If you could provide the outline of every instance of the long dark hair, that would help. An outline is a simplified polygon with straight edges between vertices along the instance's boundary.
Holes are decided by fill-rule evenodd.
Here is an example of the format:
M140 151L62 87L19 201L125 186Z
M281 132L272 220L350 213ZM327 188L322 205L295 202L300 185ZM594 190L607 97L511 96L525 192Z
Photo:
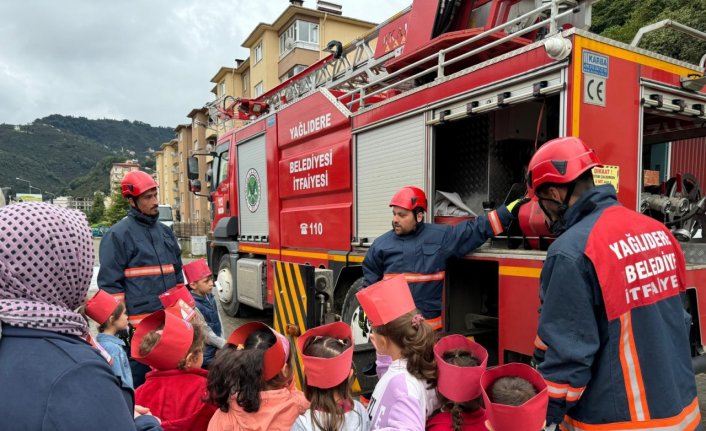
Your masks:
M228 344L218 352L209 369L207 386L208 394L207 400L218 407L224 412L229 412L229 398L235 394L237 404L249 413L258 411L261 403L260 391L285 388L292 380L291 365L267 382L263 380L263 370L264 354L267 349L275 344L276 339L273 333L266 329L253 331L246 339L244 349L240 350L232 344Z
M410 374L419 379L427 381L429 389L437 386L437 368L434 360L433 349L435 338L432 327L426 322L413 323L413 319L419 312L415 310L401 316L385 325L374 326L374 332L386 337L401 349L402 356L407 359L407 369Z
M312 428L324 431L339 431L345 422L345 412L343 405L353 406L351 391L351 382L348 378L335 387L324 389L311 386L305 383L304 388L304 394L310 402ZM346 339L342 340L329 336L317 336L307 340L302 353L308 356L323 358L332 358L339 355L351 346L350 340Z
M467 412L476 412L482 405L482 397L477 397L476 399L461 403L454 402L447 399L439 393L440 400L445 409L451 412L453 422L452 427L453 431L461 431L463 426L463 418L462 413ZM442 357L445 362L460 367L471 367L480 365L479 360L466 350L459 349L455 350L450 350L443 353Z

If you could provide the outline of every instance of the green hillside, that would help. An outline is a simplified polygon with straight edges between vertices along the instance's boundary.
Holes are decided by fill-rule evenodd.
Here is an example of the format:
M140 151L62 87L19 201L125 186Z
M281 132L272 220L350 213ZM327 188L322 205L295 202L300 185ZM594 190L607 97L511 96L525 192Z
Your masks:
M0 187L12 187L12 192L28 193L30 188L27 182L15 180L19 177L31 181L33 193L38 193L37 188L55 195L92 196L94 191L109 193L108 178L111 163L124 161L128 159L136 159L144 166L154 167L152 151L174 137L173 129L162 127L153 127L145 123L113 120L91 120L81 117L51 116L35 120L32 124L19 126L0 124Z

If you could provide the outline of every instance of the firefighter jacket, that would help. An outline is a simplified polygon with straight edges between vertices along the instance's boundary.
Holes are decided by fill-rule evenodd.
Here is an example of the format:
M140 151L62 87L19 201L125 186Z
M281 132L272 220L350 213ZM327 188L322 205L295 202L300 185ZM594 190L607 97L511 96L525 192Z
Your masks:
M587 190L565 214L566 230L550 247L542 270L540 296L541 304L538 333L535 343L535 361L548 386L549 400L547 423L561 423L561 430L690 430L699 428L700 417L688 338L690 319L683 306L685 287L685 262L679 245L664 225L655 220L627 209L619 204L612 186L606 185Z
M180 250L175 236L171 229L158 221L156 217L148 217L132 207L126 217L112 227L102 239L99 252L101 264L98 275L98 287L125 302L130 323L134 325L140 322L147 315L162 308L159 295L183 282L182 265Z
M461 257L473 251L494 235L500 234L513 218L505 206L501 207L485 216L454 225L418 223L416 231L402 236L395 234L392 229L376 239L368 251L363 262L364 286L401 274L405 275L410 287L416 306L432 326L440 328L441 320L442 293L447 259L454 257Z

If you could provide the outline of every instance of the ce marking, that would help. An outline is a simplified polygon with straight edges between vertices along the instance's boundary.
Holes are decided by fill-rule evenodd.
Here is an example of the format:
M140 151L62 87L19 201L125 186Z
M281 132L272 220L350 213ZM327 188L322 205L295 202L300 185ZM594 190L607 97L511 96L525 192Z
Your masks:
M584 102L588 104L592 104L605 107L605 101L606 97L605 90L605 79L597 77L590 76L584 78Z

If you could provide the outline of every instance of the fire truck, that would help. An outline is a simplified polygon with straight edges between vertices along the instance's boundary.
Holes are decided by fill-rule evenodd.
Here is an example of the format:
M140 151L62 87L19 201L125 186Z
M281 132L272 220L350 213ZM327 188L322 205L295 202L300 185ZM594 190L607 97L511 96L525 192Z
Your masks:
M246 121L219 137L207 178L214 217L207 256L218 282L217 294L224 312L233 315L255 309L273 309L274 328L292 337L313 326L340 319L352 325L356 340L355 364L362 391L371 384L361 371L372 350L354 293L361 289L361 264L371 243L390 228L389 198L402 186L413 185L425 190L431 202L426 222L449 221L436 212L436 191L456 192L476 214L505 202L515 183L523 184L527 163L538 146L558 136L576 135L594 148L605 165L593 171L597 183L613 183L622 204L665 222L680 241L687 260L687 307L693 318L691 341L697 371L704 371L703 350L706 339L706 251L704 232L706 204L701 187L706 177L706 104L704 64L690 64L639 48L641 36L663 26L706 41L705 33L668 20L642 29L630 45L589 33L592 2L573 0L414 0L411 6L346 47L333 40L329 45L330 55L255 100L224 98L207 105L214 122ZM444 331L473 336L491 351L491 362L524 361L531 356L537 327L539 277L547 246L552 242L539 207L528 203L509 230L464 258L448 262L445 278ZM191 159L189 173L193 191L200 191L198 160ZM297 359L297 378L302 379L301 363Z

